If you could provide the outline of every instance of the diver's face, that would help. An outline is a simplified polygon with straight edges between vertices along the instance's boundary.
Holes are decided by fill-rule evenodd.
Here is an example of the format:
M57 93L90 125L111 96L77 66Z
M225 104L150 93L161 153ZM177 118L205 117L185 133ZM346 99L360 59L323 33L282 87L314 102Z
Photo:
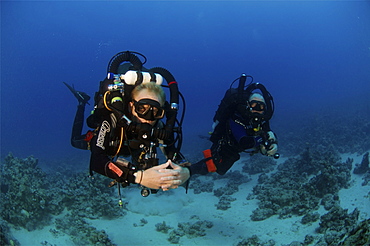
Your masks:
M133 101L139 102L140 100L145 99L150 99L159 103L160 100L158 96L154 93L146 89L144 89L140 91L133 97ZM130 102L131 112L133 116L133 120L138 122L139 123L147 123L153 125L155 124L157 120L156 119L152 120L148 120L140 117L136 111L135 108L134 102Z
M259 100L254 99L249 102L249 106L252 113L254 113L263 114L265 110L266 106L265 103Z

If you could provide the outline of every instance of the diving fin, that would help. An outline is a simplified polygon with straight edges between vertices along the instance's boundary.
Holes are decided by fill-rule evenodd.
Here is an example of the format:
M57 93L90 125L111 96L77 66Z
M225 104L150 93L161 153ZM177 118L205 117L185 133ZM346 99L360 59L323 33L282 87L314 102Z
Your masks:
M73 86L71 86L65 82L63 82L73 94L77 99L79 102L80 103L86 103L90 105L88 102L90 98L90 96L83 92L77 91L75 90Z

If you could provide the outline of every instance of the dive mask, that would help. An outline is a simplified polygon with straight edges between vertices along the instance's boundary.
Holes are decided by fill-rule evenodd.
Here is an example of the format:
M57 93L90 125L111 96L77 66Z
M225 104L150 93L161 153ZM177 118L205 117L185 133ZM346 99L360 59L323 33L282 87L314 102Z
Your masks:
M254 100L253 100L249 102L250 109L256 111L264 111L266 107L265 103L260 101Z
M134 107L135 111L139 117L144 119L147 120L153 121L157 119L162 119L164 116L165 110L160 106L159 102L156 101L151 99L142 99L138 101L134 100L133 99Z

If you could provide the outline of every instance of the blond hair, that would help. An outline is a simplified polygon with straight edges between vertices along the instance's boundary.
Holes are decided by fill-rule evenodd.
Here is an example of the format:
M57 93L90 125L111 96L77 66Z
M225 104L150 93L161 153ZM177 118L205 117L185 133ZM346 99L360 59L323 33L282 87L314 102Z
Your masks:
M152 82L147 82L149 83L142 83L136 86L133 90L131 94L131 97L134 98L134 96L138 94L141 91L145 89L146 89L150 92L152 92L157 95L160 101L160 105L163 106L166 100L166 97L163 89L162 86Z

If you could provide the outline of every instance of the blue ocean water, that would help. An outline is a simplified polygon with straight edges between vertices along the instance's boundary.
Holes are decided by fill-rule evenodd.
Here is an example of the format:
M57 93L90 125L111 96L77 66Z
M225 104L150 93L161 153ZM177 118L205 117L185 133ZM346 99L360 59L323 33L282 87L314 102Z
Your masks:
M337 110L342 110L342 101L350 110L360 105L369 104L370 86L370 3L366 1L106 1L1 1L1 158L12 152L18 157L36 156L44 164L77 155L88 155L87 151L76 150L70 144L70 134L77 101L62 83L67 82L92 96L97 89L99 81L106 75L106 68L110 58L118 52L128 50L140 52L148 58L147 67L162 66L173 73L186 100L187 111L183 127L184 135L184 155L192 151L201 153L202 149L195 149L200 135L206 135L210 128L213 115L224 93L232 81L244 73L252 75L256 81L262 82L274 97L276 106L274 119L282 128L285 122L290 122L306 112L314 111L340 103ZM86 113L92 109L92 104Z

